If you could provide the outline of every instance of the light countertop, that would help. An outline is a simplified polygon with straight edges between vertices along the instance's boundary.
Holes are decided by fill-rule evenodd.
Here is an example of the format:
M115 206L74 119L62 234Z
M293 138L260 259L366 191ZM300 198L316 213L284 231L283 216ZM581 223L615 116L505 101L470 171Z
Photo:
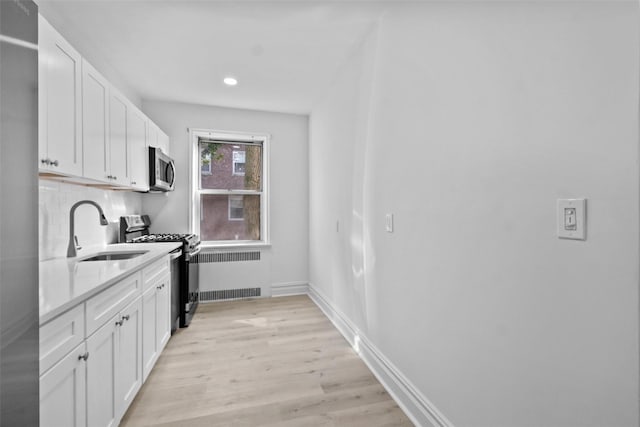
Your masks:
M183 246L178 242L172 243L118 244L108 245L104 247L81 250L76 258L58 258L41 261L39 267L39 312L41 325L95 295L120 280L159 259L173 250ZM109 251L149 251L144 254L131 259L107 261L97 261L79 262L79 260L86 258L95 253Z

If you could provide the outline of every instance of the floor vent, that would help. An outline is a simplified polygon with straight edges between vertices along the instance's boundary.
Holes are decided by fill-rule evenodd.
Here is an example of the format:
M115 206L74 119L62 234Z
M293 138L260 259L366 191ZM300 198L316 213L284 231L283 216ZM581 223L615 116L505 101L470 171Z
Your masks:
M256 261L260 260L261 251L248 251L246 252L212 252L200 253L196 255L195 263L207 263L224 262L247 261Z
M201 291L199 294L199 299L203 302L221 300L255 297L261 296L261 288L243 288L241 289L220 290L208 291Z

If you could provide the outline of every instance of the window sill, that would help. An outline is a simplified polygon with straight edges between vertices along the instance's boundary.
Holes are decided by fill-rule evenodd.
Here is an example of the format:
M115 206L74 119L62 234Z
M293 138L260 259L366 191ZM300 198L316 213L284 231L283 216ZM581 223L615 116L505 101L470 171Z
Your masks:
M243 248L241 249L250 248L262 248L266 249L271 247L271 243L259 242L250 242L228 243L206 243L202 242L201 245L202 250L205 252L219 250L217 249L226 250L236 249Z

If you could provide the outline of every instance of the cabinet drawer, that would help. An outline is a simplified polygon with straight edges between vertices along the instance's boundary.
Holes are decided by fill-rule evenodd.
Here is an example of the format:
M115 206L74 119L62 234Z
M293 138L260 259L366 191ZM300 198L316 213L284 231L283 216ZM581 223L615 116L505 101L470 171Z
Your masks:
M166 256L161 259L155 262L151 265L143 269L142 273L143 287L143 292L147 291L151 286L155 285L160 278L169 273L170 267L169 261L169 256Z
M90 335L108 320L141 294L141 285L140 274L139 272L126 278L93 297L86 302L86 337Z
M49 322L40 327L39 335L40 359L40 374L42 374L61 359L71 350L83 341L85 337L85 328L84 303L53 319Z

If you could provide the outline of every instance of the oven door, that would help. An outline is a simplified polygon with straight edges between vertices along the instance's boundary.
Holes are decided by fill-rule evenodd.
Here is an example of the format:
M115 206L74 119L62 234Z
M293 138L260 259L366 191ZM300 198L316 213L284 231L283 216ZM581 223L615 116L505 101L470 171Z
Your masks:
M197 309L199 302L199 266L196 255L201 251L200 247L198 247L184 255L186 276L183 283L184 287L182 290L182 305L181 309L184 310L184 316L181 316L181 327L185 327L189 325Z
M170 253L171 279L171 334L173 334L180 324L180 315L179 311L180 305L180 273L183 256L182 249L180 248Z

